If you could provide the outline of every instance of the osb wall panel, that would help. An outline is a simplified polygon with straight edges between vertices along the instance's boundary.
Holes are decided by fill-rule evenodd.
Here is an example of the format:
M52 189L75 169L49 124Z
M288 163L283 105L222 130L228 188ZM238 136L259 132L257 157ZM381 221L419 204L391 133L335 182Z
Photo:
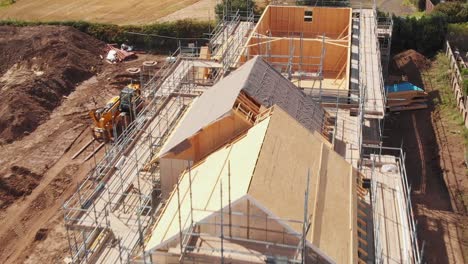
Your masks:
M332 8L310 7L292 7L270 6L266 12L267 12L260 24L261 24L257 32L261 34L266 34L270 31L273 35L277 34L282 35L290 33L303 33L305 37L313 37L325 33L327 37L336 38L341 34L342 36L346 36L349 31L349 25L351 13L351 9L347 8ZM311 22L304 21L305 12L310 10L313 12L313 18Z
M188 161L184 160L168 159L160 159L160 174L161 188L162 196L164 199L168 198L170 194L174 189L174 187L177 183L181 173L188 167Z
M291 234L287 234L288 231L283 228L275 219L268 218L266 213L265 213L247 200L243 200L243 201L230 208L233 213L229 218L229 208L225 207L223 210L223 232L226 239L231 233L233 237L249 239L268 242L292 245L297 245L298 241L298 238ZM221 214L217 213L213 213L209 218L204 220L199 226L200 233L204 233L216 236L221 236ZM230 222L231 227L228 226Z
M338 263L352 263L350 256L353 244L356 239L352 225L354 214L355 195L354 182L351 165L335 152L327 148L323 141L316 138L292 119L286 118L286 114L275 109L275 113L272 117L249 189L249 194L279 217L291 219L300 219L304 213L304 194L307 184L307 176L310 170L310 190L308 202L308 212L312 215L310 237L313 243ZM298 224L290 224L299 233L302 227ZM284 133L281 128L288 127L288 133Z
M229 115L219 120L203 129L198 133L187 141L180 144L179 150L185 148L184 150L177 153L173 153L171 152L165 155L166 158L189 160L196 162L211 153L242 132L251 127L251 126L247 121L243 120L232 112Z
M301 71L315 72L318 70L321 54L323 49L321 40L303 40L302 49L301 46L300 39L296 39L292 40L288 39L273 40L266 38L261 39L253 37L250 41L249 54L250 56L259 55L265 55L265 59L270 62L287 64L289 59L288 57L291 51L291 44L294 48L294 57L293 62L297 64L293 68L294 71L303 70ZM334 77L340 72L342 68L346 66L348 50L347 46L347 43L339 44L329 43L325 42L325 55L323 65L324 74L325 73ZM268 57L268 54L273 55L282 55L285 57ZM300 69L298 64L302 61L302 66ZM315 64L313 65L306 65L308 64ZM302 53L302 59L300 57Z

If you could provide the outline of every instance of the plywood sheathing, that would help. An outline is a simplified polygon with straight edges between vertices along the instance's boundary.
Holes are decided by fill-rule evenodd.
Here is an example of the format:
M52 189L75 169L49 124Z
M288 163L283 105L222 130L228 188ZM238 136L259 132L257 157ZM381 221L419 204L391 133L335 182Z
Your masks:
M174 243L168 248L167 253L177 256L184 262L189 259L191 263L215 263L220 262L221 254L220 250L221 240L221 232L220 223L224 222L223 233L223 247L224 251L223 258L236 263L265 263L269 256L274 256L291 260L297 260L301 258L297 254L298 246L302 235L293 231L285 222L273 214L251 196L245 195L238 200L223 208L223 213L219 210L214 212L202 221L197 223L193 231L198 235L193 235L190 239L189 245L195 247L184 254L187 259L180 257L180 243ZM322 251L307 241L306 245L307 251L305 259L305 263L334 263ZM161 260L160 251L153 254L153 259ZM229 216L228 211L232 209L233 215ZM166 261L161 261L157 263L170 263ZM223 221L221 221L221 213L223 216ZM248 216L245 212L249 212Z
M223 195L223 200L228 202L228 193L233 202L247 193L248 188L253 172L264 136L269 122L269 117L248 131L246 135L229 144L213 153L184 173L181 177L178 185L171 194L165 207L162 212L160 217L156 224L146 248L150 249L164 246L172 240L177 239L179 234L179 230L183 230L189 227L191 219L191 203L195 209L192 216L195 222L197 222L209 216L212 212L221 209L220 188L222 181ZM235 182L228 191L228 171ZM192 202L190 201L189 174L192 178ZM179 226L179 211L182 224L182 226ZM180 210L178 209L179 199L180 197Z
M180 197L182 230L188 228L190 209L188 178L192 174L192 189L194 213L194 221L198 222L209 217L221 207L220 182L223 181L223 202L228 202L230 192L232 202L247 194L256 200L272 214L282 219L303 220L303 212L305 183L309 167L311 172L311 181L308 208L311 215L311 227L306 239L332 259L339 263L353 263L357 262L356 199L356 175L351 165L347 163L336 153L330 149L330 145L321 136L311 133L278 107L274 107L272 115L249 130L246 135L220 149L192 168L190 174L185 172L180 181L178 186L173 192L154 229L147 248L150 249L174 247L179 234L178 213L178 197ZM302 233L302 224L288 223L289 228L298 234ZM229 191L228 178L227 178L229 164L233 183ZM254 232L248 236L254 237L262 235ZM289 133L283 132L286 126Z
M243 132L252 127L252 124L236 113L231 110L231 113L202 129L193 136L179 144L163 157L160 158L160 176L162 197L167 198L177 182L181 172L187 169L189 163L197 162L224 145L227 141L231 140Z
M275 104L278 105L289 113L308 129L312 131L323 131L326 117L326 113L320 105L307 96L260 57L255 57L202 94L198 99L194 101L184 117L161 151L159 156L164 156L169 152L174 151L178 153L182 151L172 150L177 146L209 125L214 123L229 115L231 110L241 91L245 92L247 96L251 98L267 108Z
M294 219L303 219L304 196L308 170L311 174L310 195L309 199L308 210L312 214L311 227L307 237L310 241L338 263L356 263L357 259L357 233L356 224L357 220L355 212L356 202L356 174L351 165L340 156L325 145L323 139L315 136L304 129L295 121L287 116L285 112L278 108L274 110L270 123L255 170L249 190L249 194L281 218ZM298 224L290 224L293 229L300 232L302 225ZM286 127L287 133L283 132Z
M347 34L343 34L343 32L349 25L349 18L351 15L351 8L345 8L311 7L306 7L300 6L296 7L286 6L270 6L265 11L265 16L260 20L256 29L257 33L264 35L283 36L298 36L302 33L304 38L313 38L325 34L327 38L337 39L343 36L347 36ZM304 12L309 10L313 12L313 17L312 22L308 22L304 21Z
M289 55L291 50L291 45L295 46L293 55L298 57L296 57L292 60L293 64L293 71L315 72L319 70L320 58L322 51L322 41L318 39L310 40L303 40L302 49L301 52L300 45L301 40L296 38L292 41L288 39L281 39L277 41L265 43L269 38L260 38L253 37L250 42L250 55L259 55L263 54L280 55ZM341 45L337 45L327 42L325 45L326 54L323 63L324 78L341 78L342 76L337 75L344 72L340 70L346 65L348 51L347 42L345 46ZM288 57L284 57L280 58L267 56L267 60L274 65L275 64L280 63L287 64L289 59ZM303 56L302 61L302 66L300 67L301 60L300 56ZM307 58L307 56L312 56L316 58Z
M325 51L323 63L323 78L333 80L322 87L322 89L348 89L351 27L351 8L302 7L280 6L269 6L264 12L259 22L251 35L240 59L241 63L256 55L264 55L270 63L278 67L283 67L282 71L286 70L285 66L288 62L288 55L294 50L293 54L298 57L292 59L292 71L318 72L322 50L322 36L325 35ZM305 11L312 11L312 22L304 21ZM313 83L305 84L307 88L315 88ZM280 58L276 55L285 56ZM312 56L317 58L306 58Z

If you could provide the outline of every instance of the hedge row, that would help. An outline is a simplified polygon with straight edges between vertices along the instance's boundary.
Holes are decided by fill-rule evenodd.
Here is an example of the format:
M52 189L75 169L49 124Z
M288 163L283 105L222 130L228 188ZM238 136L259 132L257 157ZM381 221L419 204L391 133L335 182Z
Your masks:
M421 18L409 17L393 17L394 22L392 40L392 52L397 53L403 50L414 49L426 55L432 55L434 54L443 47L448 25L447 17L439 14L438 15L422 16Z
M410 17L399 17L393 16L394 23L392 41L392 52L396 53L403 50L410 49L414 49L426 55L434 55L438 50L442 48L448 32L448 25L451 23L458 23L468 21L468 4L457 2L448 2L438 4L430 14L425 14L420 17L408 16Z
M195 43L199 46L207 43L207 37L206 33L210 32L214 25L212 22L205 21L183 20L172 22L157 23L146 25L129 25L121 26L113 24L94 23L82 21L61 21L37 22L14 20L2 20L0 25L23 26L53 25L70 26L90 35L107 43L116 43L120 44L125 42L138 48L158 52L168 52L173 51L177 48L179 43L183 45L190 43ZM145 34L145 35L132 34L132 33Z

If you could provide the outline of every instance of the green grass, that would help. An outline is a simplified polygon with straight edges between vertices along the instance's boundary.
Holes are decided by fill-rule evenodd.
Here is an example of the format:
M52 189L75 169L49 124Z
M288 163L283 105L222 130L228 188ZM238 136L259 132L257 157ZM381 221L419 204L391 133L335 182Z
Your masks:
M426 14L425 11L415 11L415 12L409 15L409 17L414 17L416 19L420 19Z
M403 0L402 3L403 6L412 6L413 5L411 1L409 0Z
M5 7L6 7L15 3L17 1L15 0L0 0L0 8Z
M468 130L464 125L464 121L462 115L458 111L456 100L452 91L450 83L450 73L449 60L442 51L436 55L432 68L428 70L427 74L430 79L434 90L439 90L440 100L435 97L434 102L436 109L440 110L440 118L446 119L455 129L463 138L463 142L465 147L465 160L467 160ZM462 252L465 258L468 257L468 228L466 224L459 226L461 233L461 240ZM464 192L461 190L457 194L466 206L468 203L468 192ZM464 172L468 175L468 169Z
M446 57L444 53L438 53L435 58L433 66L428 72L429 75L432 81L433 89L439 90L441 100L436 98L434 102L438 108L442 111L443 116L448 117L448 120L458 128L463 137L465 147L468 147L468 129L464 125L464 121L462 115L458 111L457 103L453 93L450 86L449 77L450 71L448 58Z

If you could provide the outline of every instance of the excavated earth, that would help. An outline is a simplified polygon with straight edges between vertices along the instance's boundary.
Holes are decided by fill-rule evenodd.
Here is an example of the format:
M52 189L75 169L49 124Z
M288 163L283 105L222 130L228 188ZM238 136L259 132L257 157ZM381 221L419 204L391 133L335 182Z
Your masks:
M103 43L88 35L68 27L43 26L35 27L17 27L5 26L0 28L0 55L2 59L0 63L0 90L2 95L0 99L0 139L8 143L21 138L26 134L35 130L61 102L64 97L72 92L76 84L89 78L97 72L102 65L99 55L102 51Z
M137 59L117 64L110 64L103 61L105 43L69 27L55 26L15 27L0 25L0 224L0 263L62 263L69 252L61 209L64 201L70 197L89 172L104 154L105 147L89 160L84 160L99 143L93 143L75 158L74 154L92 140L90 128L91 121L88 115L89 111L102 106L112 97L119 94L120 90L128 83L139 80L139 76L129 74L126 69L133 67L140 67L145 60L155 60L161 63L165 57L139 53Z
M102 61L99 56L104 45L101 41L70 27L43 26L33 27L23 27L1 26L0 31L0 55L1 59L0 64L0 142L7 144L20 139L34 131L37 127L49 119L51 113L75 88L76 84L90 78L102 67ZM40 182L42 175L20 166L15 165L8 168L0 169L0 208L6 207L19 197L29 194Z

